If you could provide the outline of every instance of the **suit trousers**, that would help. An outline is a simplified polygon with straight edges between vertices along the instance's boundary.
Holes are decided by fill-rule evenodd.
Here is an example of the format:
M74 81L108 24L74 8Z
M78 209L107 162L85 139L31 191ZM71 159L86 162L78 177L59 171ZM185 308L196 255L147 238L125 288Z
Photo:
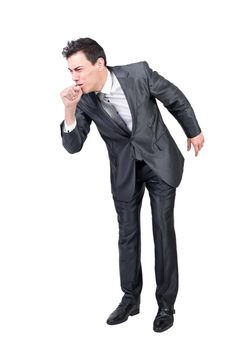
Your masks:
M119 229L119 239L118 243L119 251L119 264L121 288L124 293L122 301L126 303L139 303L142 286L141 247L141 237L140 214L143 196L146 187L149 193L152 218L152 224L154 243L155 265L156 291L155 295L159 307L173 307L174 305L178 290L178 271L177 256L176 239L174 227L174 206L176 189L160 179L150 167L142 160L136 160L136 183L134 195L129 202L125 202L114 199L114 203L117 214Z

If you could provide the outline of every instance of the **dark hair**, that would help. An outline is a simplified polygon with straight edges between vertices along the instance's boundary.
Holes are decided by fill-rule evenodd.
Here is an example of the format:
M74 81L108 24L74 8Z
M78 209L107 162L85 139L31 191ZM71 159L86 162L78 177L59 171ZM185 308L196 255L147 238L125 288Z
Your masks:
M80 51L82 51L85 55L88 60L94 65L99 57L102 57L104 60L106 66L106 56L104 51L102 47L94 40L90 38L79 38L78 40L72 41L68 41L67 46L63 49L62 54L65 58L69 58L72 55Z

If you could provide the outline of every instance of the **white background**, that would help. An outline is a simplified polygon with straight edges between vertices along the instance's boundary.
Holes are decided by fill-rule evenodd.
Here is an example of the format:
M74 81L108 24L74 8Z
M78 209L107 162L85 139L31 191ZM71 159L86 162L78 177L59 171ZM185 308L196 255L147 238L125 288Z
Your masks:
M230 1L109 1L9 1L0 8L1 57L0 72L1 94L1 135L0 139L1 165L0 198L1 202L0 283L0 350L17 349L114 349L185 349L214 348L233 349L233 215L233 104L233 13ZM106 148L94 124L81 152L74 155L67 153L61 144L59 125L63 119L63 106L59 96L61 90L73 83L61 52L67 41L87 36L96 39L105 49L109 65L125 64L145 60L154 69L181 89L192 104L206 139L205 146L197 158L186 150L186 138L180 126L159 102L160 109L164 119L186 159L183 181L178 189L175 213L180 279L180 286L176 304L175 325L163 334L153 333L152 326L156 311L153 244L149 198L146 190L142 210L142 259L144 282L140 314L117 326L106 326L106 319L118 304L122 296L119 284L118 257L118 232L117 219L110 191L109 164Z

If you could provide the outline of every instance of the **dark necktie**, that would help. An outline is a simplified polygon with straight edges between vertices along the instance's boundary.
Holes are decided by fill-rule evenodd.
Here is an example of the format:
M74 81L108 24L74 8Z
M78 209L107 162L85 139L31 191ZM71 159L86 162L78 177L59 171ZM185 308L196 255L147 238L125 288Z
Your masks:
M123 119L122 119L117 111L113 105L105 99L105 94L101 92L100 91L97 95L100 101L103 108L114 122L120 127L129 133L131 133L129 129Z

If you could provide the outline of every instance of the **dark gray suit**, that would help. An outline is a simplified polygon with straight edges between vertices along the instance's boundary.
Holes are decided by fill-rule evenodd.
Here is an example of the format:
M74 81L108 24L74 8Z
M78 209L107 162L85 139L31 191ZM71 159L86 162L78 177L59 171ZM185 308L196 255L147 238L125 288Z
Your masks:
M196 119L194 112L190 104L184 95L177 87L161 76L156 72L151 70L146 62L138 62L140 63L131 64L124 66L108 67L116 76L124 92L131 111L133 122L132 132L130 135L115 124L111 119L106 117L95 93L91 93L83 95L77 107L77 126L75 130L70 133L63 133L61 124L61 132L63 139L63 144L68 152L73 153L80 151L90 129L90 125L93 120L106 144L109 156L111 169L111 177L112 191L114 198L124 201L129 201L133 195L135 183L135 169L134 158L143 159L157 175L173 187L178 187L182 177L184 159L163 121L157 104L156 99L160 100L169 111L175 117L182 127L188 137L193 137L199 134L201 130Z
M82 96L76 111L77 127L69 133L63 133L63 122L61 126L61 133L64 146L69 153L79 152L90 130L90 123L94 121L102 138L106 144L110 161L111 187L116 210L118 215L119 229L120 271L121 285L126 297L135 302L139 299L142 286L142 276L140 260L140 209L145 183L149 191L151 203L153 229L155 244L155 250L157 290L156 296L159 305L173 307L177 292L178 280L176 244L173 222L173 214L175 194L175 189L179 184L182 178L184 159L163 121L156 100L160 100L181 125L187 137L196 137L201 131L192 108L184 94L173 84L151 69L146 62L140 62L123 66L108 67L116 76L123 90L130 108L133 121L132 132L125 131L107 116L94 92Z

